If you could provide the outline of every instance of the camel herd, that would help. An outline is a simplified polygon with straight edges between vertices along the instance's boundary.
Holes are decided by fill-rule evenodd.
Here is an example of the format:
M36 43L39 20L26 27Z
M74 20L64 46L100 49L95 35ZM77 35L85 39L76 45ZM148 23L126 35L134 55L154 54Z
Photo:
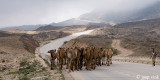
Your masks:
M113 49L106 49L93 47L81 48L76 47L74 48L60 48L56 51L57 50L50 50L47 52L51 54L50 60L51 62L51 70L53 70L53 65L55 65L55 62L54 64L56 57L57 59L57 65L60 70L62 69L63 65L67 64L66 69L69 69L69 73L72 69L72 71L76 70L79 71L79 69L82 70L82 67L85 66L86 70L91 70L96 68L96 66L100 66L104 64L106 63L108 67L111 63L112 65L112 61ZM104 62L105 60L105 63Z

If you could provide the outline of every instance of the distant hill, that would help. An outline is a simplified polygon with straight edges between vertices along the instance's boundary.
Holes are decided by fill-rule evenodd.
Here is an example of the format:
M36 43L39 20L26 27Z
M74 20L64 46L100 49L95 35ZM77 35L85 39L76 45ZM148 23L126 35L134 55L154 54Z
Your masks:
M35 30L40 27L45 25L24 25L22 26L18 26L12 27L0 28L0 30L12 30L10 29L19 30Z
M36 31L68 31L66 32L74 30L74 28L76 32L77 30L75 29L80 29L85 28L85 30L93 29L96 28L104 26L103 24L92 24L88 25L77 25L63 26L58 26L48 25L37 28ZM103 26L98 26L98 25L102 25ZM82 29L82 31L83 31L83 30Z
M98 21L97 21L83 20L78 18L75 18L71 19L57 23L52 23L49 25L56 26L66 26L79 25L95 25L99 26L108 25L106 23Z
M49 30L54 30L62 28L62 26L58 26L46 25L47 26L42 26L36 29L36 31L40 31Z

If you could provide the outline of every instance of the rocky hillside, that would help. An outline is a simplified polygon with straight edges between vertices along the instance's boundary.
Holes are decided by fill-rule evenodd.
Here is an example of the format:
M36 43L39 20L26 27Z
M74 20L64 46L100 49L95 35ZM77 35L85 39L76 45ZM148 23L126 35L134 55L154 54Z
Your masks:
M45 38L48 38L45 40L49 39L47 35L53 35L57 33L49 33L45 35L42 34L44 33L37 34L33 34L31 35L23 33L9 33L6 31L0 31L0 80L28 80L33 79L40 80L38 79L47 80L45 79L54 80L52 79L58 80L62 80L63 78L63 76L60 71L55 70L50 72L49 65L44 67L45 61L43 65L42 63L41 61L43 61L42 59L37 56L35 56L35 51L38 46L39 48L39 42L36 40L34 38L39 35L46 36ZM59 36L54 38L62 37L62 35L56 35L54 36ZM42 37L43 38L44 40L44 37ZM48 64L47 61L46 63ZM41 38L40 36L39 38Z
M38 41L39 42L48 41L52 40L66 36L71 35L69 33L65 33L61 31L59 32L54 31L50 31L48 32L40 32L37 34L35 34L31 35L33 39Z
M0 46L0 51L3 51L8 53L12 53L25 54L34 53L34 52L37 46L38 48L39 44L39 43L31 38L24 35L20 35L12 34L3 33L0 37L0 43L1 41Z
M101 27L102 26L90 25L79 25L65 26L58 26L49 25L41 27L35 30L38 31L61 31L69 33L71 33L74 32L72 33L79 32L86 30L97 28Z
M160 19L151 19L149 20L140 21L136 22L132 22L120 24L113 26L108 26L102 27L98 29L97 29L91 33L93 35L83 36L82 36L70 41L66 44L67 46L78 45L83 44L83 46L88 46L105 47L110 47L111 44L113 39L117 39L121 40L121 46L123 47L131 50L135 53L129 56L150 56L151 54L152 48L155 48L157 52L160 52L160 40Z
M159 46L160 42L159 40L160 38L160 19L149 19L151 20L146 20L142 21L134 22L125 23L116 25L112 27L105 27L102 29L100 29L94 32L100 35L105 35L112 39L120 39L121 41L121 46L125 47L124 48L130 49L135 52L134 53L134 54L130 56L150 56L151 54L152 48L155 48L158 53L160 49L159 50L160 44Z
M140 56L147 56L151 54L151 48L156 48L156 52L157 50L159 53L159 49L160 45L157 44L160 44L160 40L159 42L160 36L160 19L151 19L153 20L148 20L136 22L133 22L121 24L114 26L113 31L112 29L113 36L114 38L118 38L122 40L122 46L126 48L131 49L136 52L134 53L136 54L132 54L136 56L142 55Z

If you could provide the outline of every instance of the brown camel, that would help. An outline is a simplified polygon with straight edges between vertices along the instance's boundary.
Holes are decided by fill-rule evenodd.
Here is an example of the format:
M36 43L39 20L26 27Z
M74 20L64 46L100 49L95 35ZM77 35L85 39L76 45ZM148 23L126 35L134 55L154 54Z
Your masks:
M65 66L67 63L67 49L64 49L63 60L64 58L63 63Z
M69 69L69 72L71 72L72 67L72 63L73 57L72 48L67 48L66 53L67 51L67 65L66 69L70 68Z
M112 49L105 49L105 58L107 62L107 66L111 66L109 65L112 64L112 59L113 53Z
M96 67L96 65L98 57L98 49L94 47L92 49L92 53L91 53L93 56L92 65L92 69L95 69Z
M98 66L99 66L103 65L101 64L102 62L101 61L104 54L104 52L103 48L100 48L98 51Z
M86 67L87 70L91 70L91 63L92 57L91 52L91 48L87 47L88 48L84 49L83 55L84 55Z
M57 56L56 51L57 50L49 50L48 53L50 53L51 57L50 58L51 66L51 70L53 70L53 66L56 64L54 62Z
M75 65L74 70L77 69L75 70L79 71L79 63L81 52L79 48L75 47L73 50L73 52L74 58L73 56L74 60L73 58L74 62L73 61L74 65L73 63L74 67Z
M83 52L84 48L81 48L80 53L79 65L79 69L82 70L84 57L83 54Z
M63 64L64 53L64 49L63 48L59 48L57 52L57 65L58 65L60 70L62 70Z

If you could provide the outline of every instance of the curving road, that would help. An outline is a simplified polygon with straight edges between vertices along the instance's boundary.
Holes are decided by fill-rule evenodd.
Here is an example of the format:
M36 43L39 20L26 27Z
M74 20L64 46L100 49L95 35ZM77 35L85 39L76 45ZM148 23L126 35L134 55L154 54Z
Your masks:
M96 69L91 71L86 71L83 66L83 70L81 71L76 71L68 73L67 72L63 75L67 75L72 77L68 78L66 76L66 80L68 79L69 80L73 79L76 80L160 80L160 66L158 66L152 67L151 65L143 64L136 63L122 62L113 61L113 63L110 67L106 66L105 65L96 67ZM40 54L43 58L48 59L49 59L48 56L49 54L47 52L48 50L53 49L57 49L65 42L63 41L68 41L81 35L87 34L93 31L94 30L89 30L87 31L86 31L71 35L63 38L59 38L59 39L51 41L51 43L45 45L40 48ZM117 44L117 41L115 41L116 44L112 44L114 45L118 45ZM65 70L64 67L63 70ZM120 44L119 42L118 44Z
M49 62L49 58L50 54L48 53L47 52L52 49L56 49L56 50L61 46L62 46L65 41L68 41L82 35L85 35L90 33L95 30L93 29L94 30L89 30L82 32L76 33L65 37L54 40L47 44L39 48L41 49L39 49L40 51L39 50L40 54L42 57L43 58L47 59Z

